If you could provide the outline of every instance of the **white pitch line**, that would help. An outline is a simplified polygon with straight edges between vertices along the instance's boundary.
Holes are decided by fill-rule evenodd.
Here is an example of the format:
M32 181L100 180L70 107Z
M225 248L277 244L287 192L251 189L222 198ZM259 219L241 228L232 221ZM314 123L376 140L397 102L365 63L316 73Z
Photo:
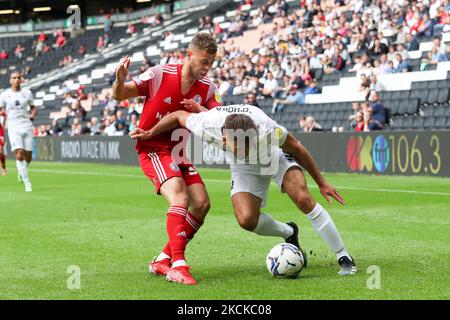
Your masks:
M70 175L85 175L98 176L113 177L132 178L136 178L140 179L145 178L143 175L139 174L134 175L130 174L116 174L96 172L82 171L69 171L65 170L45 169L31 169L30 172L47 173L54 173ZM381 192L388 192L405 193L427 195L431 195L450 196L450 193L441 192L421 191L412 190L390 189L383 189L369 188L357 187L335 186L337 189L352 190L360 191ZM230 180L220 179L205 179L204 178L205 182L216 183L221 183L228 184ZM315 185L310 185L309 188L319 188Z

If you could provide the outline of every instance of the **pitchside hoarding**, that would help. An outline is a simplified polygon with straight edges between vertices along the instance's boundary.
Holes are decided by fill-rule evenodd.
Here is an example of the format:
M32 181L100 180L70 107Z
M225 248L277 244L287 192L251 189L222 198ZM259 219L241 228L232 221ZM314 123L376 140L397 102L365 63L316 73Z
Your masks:
M450 131L431 131L354 133L293 133L308 148L322 171L398 175L422 175L450 177ZM36 138L33 158L38 161L89 162L131 165L138 165L138 159L134 149L134 141L128 137L86 137L50 137ZM195 164L199 166L226 167L224 151L197 140L188 146L188 153Z

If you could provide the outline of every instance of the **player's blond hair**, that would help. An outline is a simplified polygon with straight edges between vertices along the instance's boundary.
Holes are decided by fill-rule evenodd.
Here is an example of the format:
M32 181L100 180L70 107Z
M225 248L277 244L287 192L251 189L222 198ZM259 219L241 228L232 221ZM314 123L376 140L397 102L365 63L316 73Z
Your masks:
M214 56L217 52L218 47L217 43L215 39L211 34L202 32L201 33L197 33L192 39L189 45L189 49L191 50L195 48L196 49L204 51L208 53L209 54L214 54Z

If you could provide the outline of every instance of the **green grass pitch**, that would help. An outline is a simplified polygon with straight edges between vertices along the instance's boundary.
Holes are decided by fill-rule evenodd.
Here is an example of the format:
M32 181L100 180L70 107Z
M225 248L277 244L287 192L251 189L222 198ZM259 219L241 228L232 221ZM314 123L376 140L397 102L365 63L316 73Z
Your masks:
M147 270L148 261L156 256L166 242L165 219L167 206L163 198L155 195L153 187L138 167L103 165L34 162L29 169L34 191L28 195L18 182L14 161L8 161L8 176L0 178L0 299L450 299L450 180L430 177L399 177L340 174L326 174L327 179L339 189L348 205L327 204L309 178L312 193L330 212L350 252L355 258L360 273L352 277L339 277L335 258L304 216L272 184L266 211L281 221L295 220L300 225L301 243L309 254L309 264L295 280L273 278L266 269L265 256L273 245L282 242L279 238L258 236L239 228L233 214L230 199L229 171L223 170L199 169L206 182L212 206L204 226L188 246L187 257L198 286L184 286L168 282L163 278L150 275ZM79 266L81 289L69 289L67 283L71 274L67 272L69 266ZM374 280L371 265L379 270L380 287L373 289Z

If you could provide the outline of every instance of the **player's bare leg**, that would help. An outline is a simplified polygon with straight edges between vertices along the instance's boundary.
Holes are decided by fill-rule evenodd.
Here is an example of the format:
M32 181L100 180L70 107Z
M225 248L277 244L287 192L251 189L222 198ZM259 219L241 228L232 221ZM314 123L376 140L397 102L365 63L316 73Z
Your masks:
M248 192L237 192L232 197L232 202L234 211L238 224L247 231L250 231L262 236L276 236L284 238L286 242L292 243L298 247L299 247L298 240L298 227L293 223L283 223L275 220L270 216L260 211L262 199Z
M287 171L283 178L283 188L295 204L307 217L316 231L328 245L335 254L341 267L339 274L342 275L347 275L354 274L357 272L353 259L347 251L336 227L329 213L318 203L314 199L308 190L305 178L303 173L298 167L294 167Z
M190 209L186 217L187 238L189 242L202 226L205 220L207 214L210 208L210 202L208 194L204 185L200 183L196 183L191 185L187 187L187 192L189 197L190 203Z
M26 159L26 151L23 149L17 149L16 151L15 149L16 160L16 164L20 178L22 179L25 185L25 190L26 192L30 192L32 191L32 187L31 183L29 179L27 166Z
M3 144L0 144L0 158L2 174L4 177L6 174L6 160L4 152L4 148ZM0 139L2 139L1 136Z
M28 166L31 162L32 160L32 151L30 151L24 150L25 154L25 160Z

